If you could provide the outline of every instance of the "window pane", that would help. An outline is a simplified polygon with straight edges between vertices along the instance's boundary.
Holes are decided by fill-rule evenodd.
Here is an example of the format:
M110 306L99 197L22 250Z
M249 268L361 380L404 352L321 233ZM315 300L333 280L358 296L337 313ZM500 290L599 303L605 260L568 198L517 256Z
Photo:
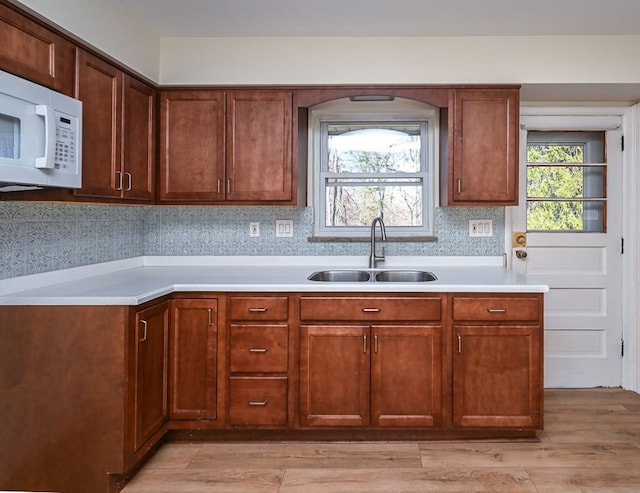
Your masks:
M527 198L605 198L605 166L586 167L578 166L527 166Z
M578 201L528 201L527 206L527 231L580 232L605 232L604 220L606 208L605 201L592 201L588 202Z
M422 182L418 181L409 182L405 185L399 185L395 179L393 184L381 185L369 185L358 182L353 183L337 182L327 183L326 190L326 202L325 227L354 227L369 226L376 216L383 214L386 226L419 227L423 226Z
M418 123L329 123L327 127L327 133L328 171L332 173L387 173L402 172L409 173L421 171L421 136L422 126Z

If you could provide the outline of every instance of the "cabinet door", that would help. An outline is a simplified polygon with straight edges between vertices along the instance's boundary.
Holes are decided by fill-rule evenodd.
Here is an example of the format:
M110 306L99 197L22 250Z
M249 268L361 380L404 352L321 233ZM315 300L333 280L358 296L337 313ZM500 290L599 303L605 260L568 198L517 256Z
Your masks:
M152 200L154 196L155 178L155 92L152 88L136 79L125 74L124 78L123 133L123 161L120 169L123 174L123 184L122 189L123 197L129 199Z
M227 94L227 199L235 201L286 201L292 199L292 155L291 150L292 112L292 93L284 91L240 91Z
M121 136L120 123L122 119L122 72L111 65L82 50L78 50L77 59L76 97L83 102L83 146L82 155L83 161L82 188L74 191L74 195L101 197L121 197L122 179L120 168Z
M417 326L372 326L371 382L371 417L372 425L381 426L404 426L437 427L441 421L441 385L442 373L441 352L441 327Z
M134 447L136 451L159 430L168 419L167 406L167 369L168 347L168 303L161 303L137 313L135 328L136 339L135 368L135 422Z
M319 326L301 326L300 371L300 421L302 426L360 426L369 424L370 334L368 326L317 325Z
M454 89L450 122L450 146L448 184L448 205L471 205L475 204L492 205L518 205L518 172L519 94L518 89Z
M217 411L216 400L217 387L216 382L218 319L217 299L195 299L193 300L173 300L171 306L172 313L171 334L170 389L170 418L191 419L215 419Z
M159 200L196 202L201 201L219 201L224 199L224 93L220 91L176 91L161 93L160 110L160 137Z
M7 6L0 5L0 68L16 75L59 91L69 95L73 95L73 83L74 49L72 43L55 34L46 28L34 22Z
M454 326L454 403L454 427L502 427L539 428L541 424L542 391L542 371L540 334L542 329L538 326Z

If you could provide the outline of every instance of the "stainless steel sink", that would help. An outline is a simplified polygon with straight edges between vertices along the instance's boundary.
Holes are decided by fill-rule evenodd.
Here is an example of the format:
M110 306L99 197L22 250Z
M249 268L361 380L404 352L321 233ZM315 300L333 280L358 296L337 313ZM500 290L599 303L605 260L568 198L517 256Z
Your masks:
M433 273L425 271L415 270L386 270L375 273L375 281L384 282L428 282L437 280L437 277Z
M417 270L388 270L378 271L356 270L327 270L325 271L318 271L311 274L308 279L312 281L329 282L366 282L370 281L385 282L426 282L438 280L432 272Z
M321 271L315 272L307 278L312 281L333 282L368 282L371 278L371 272L360 270L329 270L325 271Z

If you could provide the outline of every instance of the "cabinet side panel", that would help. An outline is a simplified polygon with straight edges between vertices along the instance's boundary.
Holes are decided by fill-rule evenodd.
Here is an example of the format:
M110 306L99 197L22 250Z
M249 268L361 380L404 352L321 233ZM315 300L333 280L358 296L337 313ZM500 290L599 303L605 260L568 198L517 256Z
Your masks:
M2 419L0 423L0 489L14 489L34 491L87 492L107 492L107 472L123 474L123 444L125 389L125 350L124 331L127 321L127 307L99 306L70 307L66 306L0 306L0 394L2 398Z

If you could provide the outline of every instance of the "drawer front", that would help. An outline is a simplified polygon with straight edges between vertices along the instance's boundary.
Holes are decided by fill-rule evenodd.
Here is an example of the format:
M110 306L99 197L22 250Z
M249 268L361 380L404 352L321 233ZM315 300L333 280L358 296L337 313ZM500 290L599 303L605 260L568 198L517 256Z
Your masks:
M259 372L263 373L278 372L287 372L288 325L242 325L232 324L230 328L230 371L236 373Z
M229 298L229 318L233 321L284 321L288 320L288 299L286 296L276 297L260 297L250 296L246 297L238 296L233 296Z
M452 300L453 314L454 321L538 321L540 318L540 299L537 297L456 297L454 296Z
M347 320L362 321L441 321L441 297L350 297L338 296L336 297L302 297L300 301L300 315L302 320L311 321L343 321Z
M229 420L231 425L287 425L287 390L288 382L286 377L230 377L229 400Z

